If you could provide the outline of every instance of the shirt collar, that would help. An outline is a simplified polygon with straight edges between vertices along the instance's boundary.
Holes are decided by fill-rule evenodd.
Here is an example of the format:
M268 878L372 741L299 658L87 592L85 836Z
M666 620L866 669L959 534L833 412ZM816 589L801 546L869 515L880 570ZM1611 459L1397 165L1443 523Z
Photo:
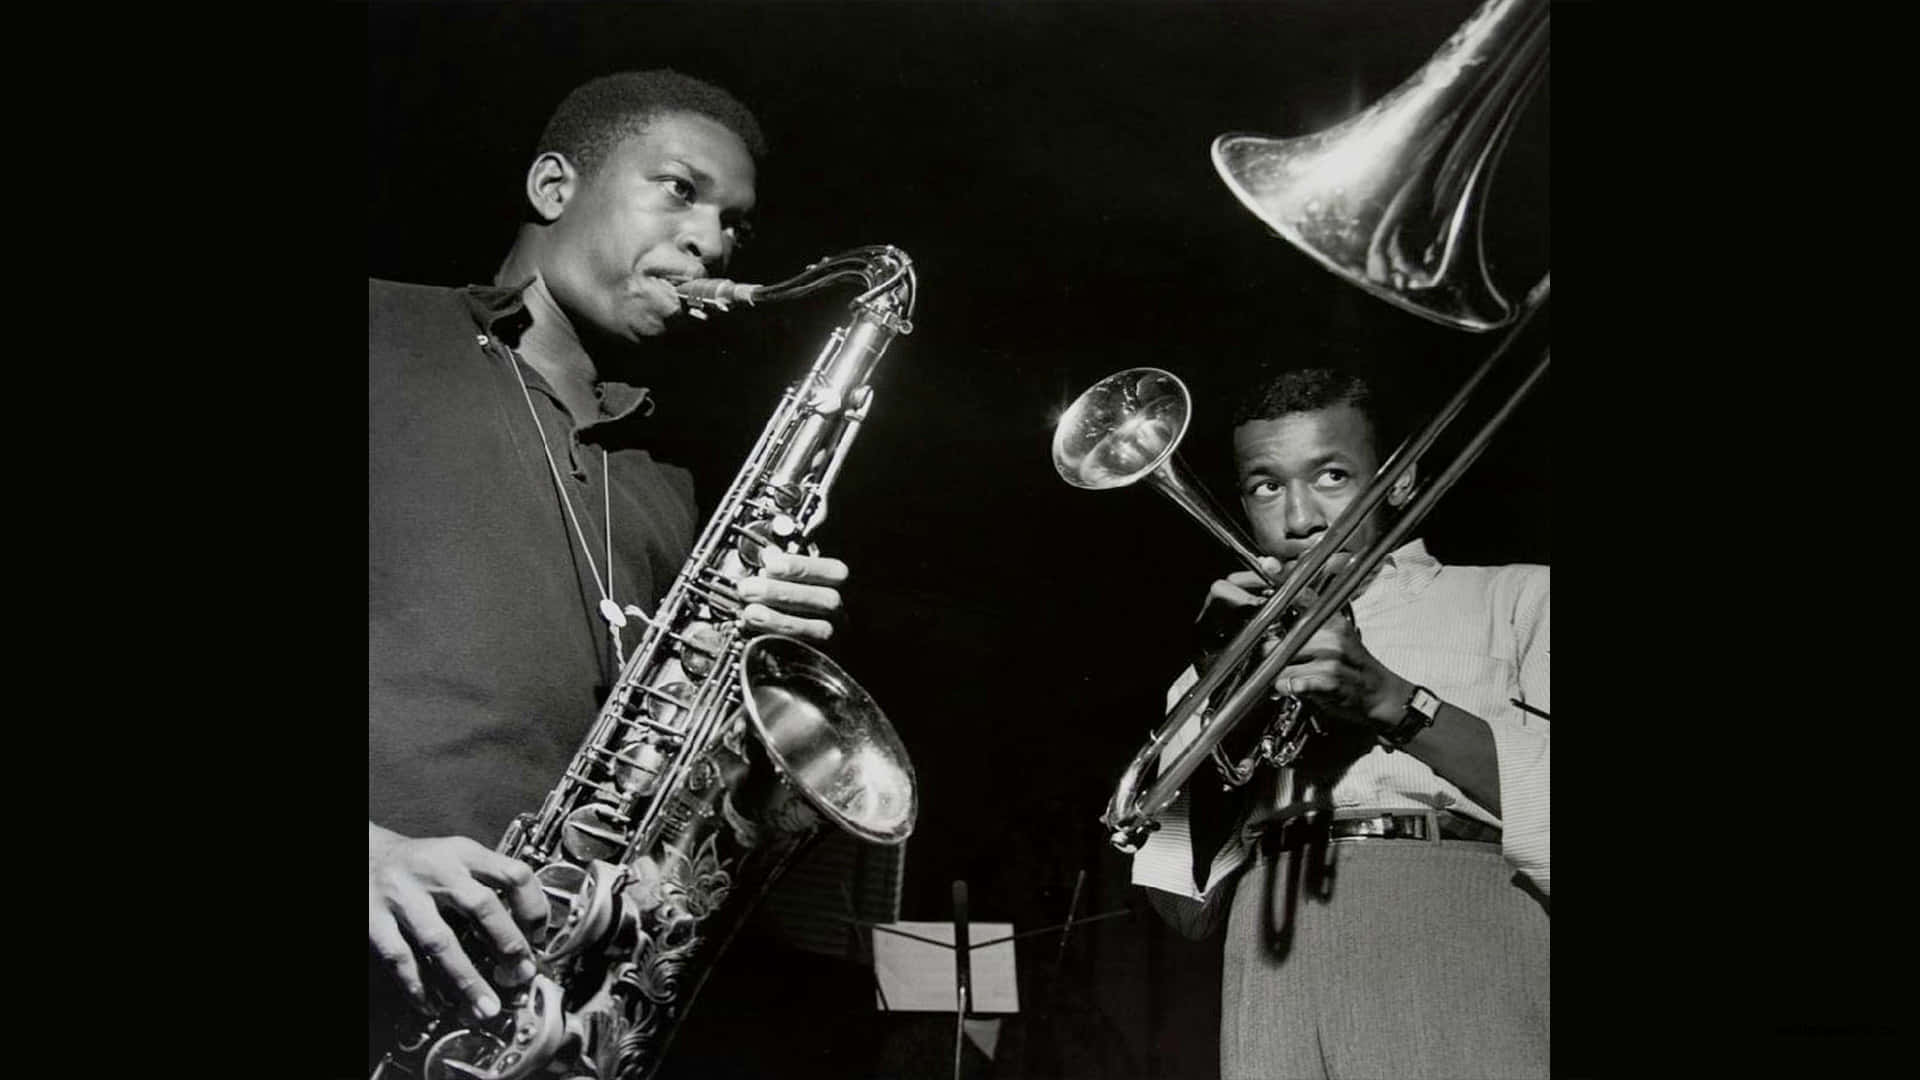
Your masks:
M535 279L531 276L513 285L469 285L463 291L465 303L477 327L510 346L515 346L532 320L523 294ZM578 428L582 440L589 442L618 443L630 420L639 420L651 415L656 403L649 388L614 379L605 379L596 385L595 392L608 416Z
M1416 537L1386 555L1366 586L1352 601L1355 610L1381 610L1417 597L1438 575L1442 565L1427 550L1422 539Z
M515 343L532 320L524 299L524 292L534 279L530 277L511 286L485 285L469 285L462 290L465 303L477 327L495 337L510 344Z

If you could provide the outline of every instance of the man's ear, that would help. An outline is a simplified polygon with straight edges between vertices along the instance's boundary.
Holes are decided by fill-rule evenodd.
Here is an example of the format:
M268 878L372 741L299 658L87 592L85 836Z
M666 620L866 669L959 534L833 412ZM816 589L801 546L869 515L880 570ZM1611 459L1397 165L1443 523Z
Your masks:
M572 164L561 154L549 151L539 154L530 165L526 178L526 195L532 208L543 222L552 222L559 217L578 187L578 173Z
M1399 509L1409 501L1415 485L1418 466L1415 462L1395 481L1389 493L1388 500L1389 505Z

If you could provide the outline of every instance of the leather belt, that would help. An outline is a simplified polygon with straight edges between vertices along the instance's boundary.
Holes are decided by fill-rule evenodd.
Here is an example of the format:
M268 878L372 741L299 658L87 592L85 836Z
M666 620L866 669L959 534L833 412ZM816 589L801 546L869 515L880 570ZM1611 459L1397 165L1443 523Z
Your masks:
M1449 840L1500 843L1502 829L1444 810L1430 812L1410 811L1366 813L1338 812L1334 818L1298 816L1270 825L1261 840L1268 850L1283 850L1302 846L1315 840L1346 841L1377 839L1431 841Z

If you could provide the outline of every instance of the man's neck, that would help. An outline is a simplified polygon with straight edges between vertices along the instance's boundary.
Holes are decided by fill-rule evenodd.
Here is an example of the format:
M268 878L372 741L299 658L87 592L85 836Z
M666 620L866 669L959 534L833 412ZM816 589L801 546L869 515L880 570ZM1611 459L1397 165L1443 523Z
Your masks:
M601 416L599 398L595 391L599 378L598 368L580 340L575 328L554 299L543 278L535 271L530 271L534 278L524 295L531 322L521 336L517 348L518 353L551 387L572 416L576 425L588 424ZM517 269L510 258L496 277L496 284L508 284L524 279L528 271Z

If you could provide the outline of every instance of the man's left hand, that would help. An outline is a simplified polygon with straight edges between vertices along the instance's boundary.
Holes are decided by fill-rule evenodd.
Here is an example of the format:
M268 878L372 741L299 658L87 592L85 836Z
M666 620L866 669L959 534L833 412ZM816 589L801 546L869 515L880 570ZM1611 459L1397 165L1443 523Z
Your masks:
M1342 613L1329 618L1275 679L1274 689L1294 695L1325 717L1358 725L1371 732L1389 730L1401 721L1415 685L1391 671L1364 647L1358 628Z
M833 635L833 620L839 618L842 608L838 587L848 579L847 564L836 558L787 553L770 546L761 551L762 567L759 572L740 581L737 590L746 604L741 616L744 624L756 631L785 635L815 642L825 642Z

